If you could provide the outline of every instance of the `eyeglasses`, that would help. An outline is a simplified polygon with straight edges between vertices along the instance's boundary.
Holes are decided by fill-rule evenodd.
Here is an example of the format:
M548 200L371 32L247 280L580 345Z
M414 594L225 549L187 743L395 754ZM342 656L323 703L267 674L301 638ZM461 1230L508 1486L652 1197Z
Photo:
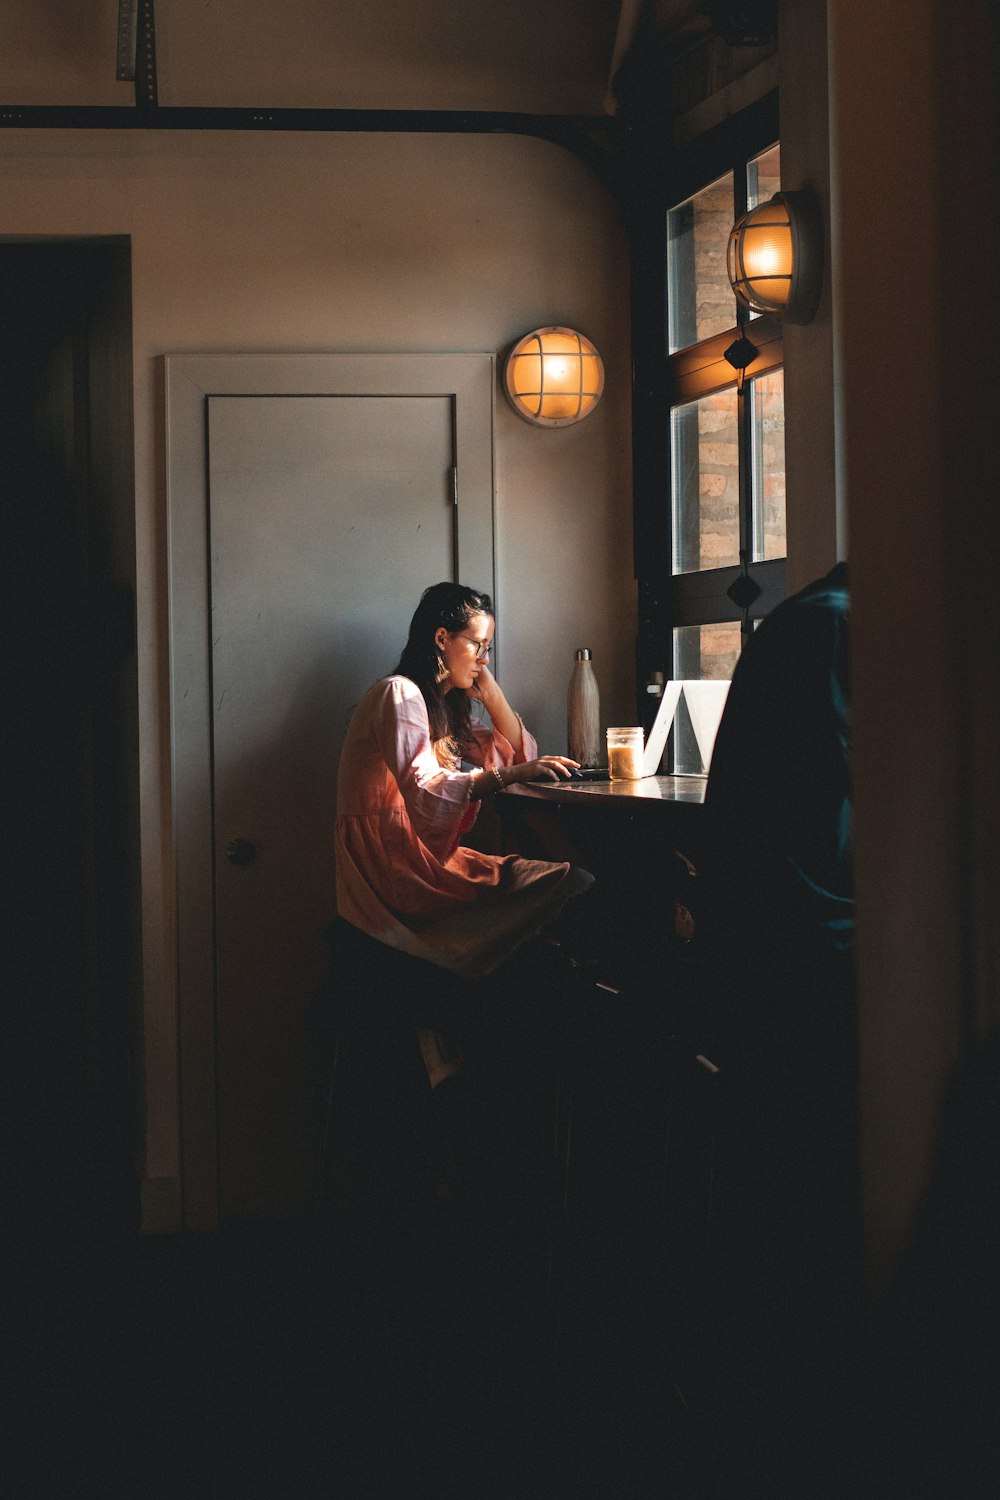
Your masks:
M484 641L480 642L475 640L464 633L460 633L462 639L464 639L471 645L475 647L476 657L477 661L487 661L491 652L491 642Z

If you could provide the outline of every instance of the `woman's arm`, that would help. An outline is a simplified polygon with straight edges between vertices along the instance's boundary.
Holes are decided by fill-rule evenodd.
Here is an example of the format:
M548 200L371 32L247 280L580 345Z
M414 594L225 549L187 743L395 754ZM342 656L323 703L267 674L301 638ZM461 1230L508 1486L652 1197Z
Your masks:
M481 701L486 709L494 728L508 740L517 755L524 755L523 727L521 721L509 704L488 666L484 663L479 669L477 681L469 691L470 698Z
M556 755L544 755L535 759L511 765L497 765L472 773L470 780L470 796L472 800L479 800L512 784L532 780L547 780L555 782L568 779L572 771L577 768L579 763L567 757Z
M514 765L504 765L471 773L448 770L439 764L430 740L426 707L419 688L406 677L394 676L383 680L373 689L372 724L379 752L399 788L413 827L423 843L438 859L446 860L475 811L469 805L513 782L535 778L557 780L566 778L576 763L561 757L548 756Z
M507 740L514 752L515 759L513 765L497 761L472 774L470 792L472 800L478 800L511 784L531 780L546 780L557 781L566 779L579 763L564 756L552 755L537 756L537 746L532 736L526 732L519 717L510 707L503 693L488 667L482 665L475 686L469 690L470 698L484 702L495 732Z
M375 744L403 799L411 825L423 844L441 861L447 859L469 814L470 774L440 765L430 738L427 710L420 690L411 680L395 675L379 682L371 691L371 721Z

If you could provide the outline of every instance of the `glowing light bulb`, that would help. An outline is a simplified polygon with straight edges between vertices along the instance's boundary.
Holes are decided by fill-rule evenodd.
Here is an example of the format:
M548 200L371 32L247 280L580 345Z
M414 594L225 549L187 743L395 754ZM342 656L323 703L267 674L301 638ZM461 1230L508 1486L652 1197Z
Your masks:
M769 243L764 243L753 251L748 260L752 259L754 274L779 274L782 270L782 258L776 246Z
M504 372L505 390L515 409L527 420L540 425L559 426L578 421L592 411L601 397L604 382L603 363L594 345L581 334L565 327L550 327L536 330L519 341L509 355Z

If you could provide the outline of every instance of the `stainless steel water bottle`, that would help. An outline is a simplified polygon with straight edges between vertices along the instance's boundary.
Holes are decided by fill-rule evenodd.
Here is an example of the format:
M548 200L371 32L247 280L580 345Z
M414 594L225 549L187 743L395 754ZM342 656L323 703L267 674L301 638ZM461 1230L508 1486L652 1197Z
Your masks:
M598 766L600 753L600 708L598 683L593 669L592 654L590 648L580 648L576 652L567 695L567 730L568 756L584 766Z

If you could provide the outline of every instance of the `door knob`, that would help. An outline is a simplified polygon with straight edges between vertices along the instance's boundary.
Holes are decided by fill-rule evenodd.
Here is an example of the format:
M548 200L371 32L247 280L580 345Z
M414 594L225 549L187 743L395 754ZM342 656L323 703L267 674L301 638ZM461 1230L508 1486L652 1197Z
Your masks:
M227 859L232 863L238 866L247 866L254 860L256 853L255 845L251 841L244 838L236 838L230 844L226 852Z

